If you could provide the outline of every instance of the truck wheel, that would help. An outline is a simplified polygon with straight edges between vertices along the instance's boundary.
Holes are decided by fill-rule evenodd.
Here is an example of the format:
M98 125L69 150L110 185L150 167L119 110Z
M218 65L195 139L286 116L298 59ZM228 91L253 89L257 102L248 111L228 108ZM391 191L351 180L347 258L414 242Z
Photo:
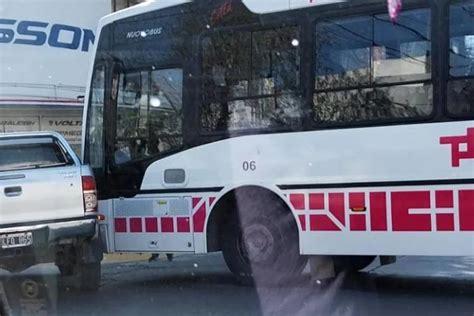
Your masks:
M79 289L83 291L96 291L100 288L101 274L101 262L96 262L94 263L84 263L79 266L77 270L77 274Z
M292 215L283 204L271 198L263 199L250 196L246 196L245 200L237 203L239 210L235 211L225 226L222 247L224 258L229 268L242 283L269 283L276 284L284 282L300 274L307 263L307 258L300 255L299 250L297 225Z
M349 273L354 273L359 271L365 268L371 264L374 260L376 256L333 256L334 266L336 273L339 273L345 271Z

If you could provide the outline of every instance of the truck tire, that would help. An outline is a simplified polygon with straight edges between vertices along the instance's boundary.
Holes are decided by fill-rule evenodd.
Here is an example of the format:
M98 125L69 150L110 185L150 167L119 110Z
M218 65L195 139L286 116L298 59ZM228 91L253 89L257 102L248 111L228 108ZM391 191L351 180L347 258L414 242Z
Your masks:
M225 224L222 242L222 247L224 258L230 270L237 278L241 282L245 284L260 283L269 284L277 284L285 282L301 274L307 262L307 258L299 254L298 228L293 216L283 203L271 198L254 197L250 194L245 194L238 200L238 209L233 211L229 221Z
M350 273L354 273L359 271L365 268L371 264L374 260L376 256L333 256L334 267L337 274L344 271Z
M101 274L101 262L96 262L94 263L85 263L79 266L77 270L78 286L80 290L85 291L96 291L100 288Z

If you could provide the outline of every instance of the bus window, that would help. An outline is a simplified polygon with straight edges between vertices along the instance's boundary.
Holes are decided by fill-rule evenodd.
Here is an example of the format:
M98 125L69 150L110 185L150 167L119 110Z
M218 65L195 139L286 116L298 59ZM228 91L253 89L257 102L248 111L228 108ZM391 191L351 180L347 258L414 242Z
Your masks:
M315 66L316 80L316 90L328 89L347 88L351 87L368 85L370 81L370 51L372 43L371 38L372 30L370 17L360 17L356 18L351 18L340 21L329 21L316 24L316 62Z
M450 55L449 62L449 72L450 78L447 91L448 99L448 112L454 115L466 117L474 115L474 14L474 6L471 1L470 4L457 2L450 6L450 30L449 51Z
M205 37L202 42L202 50L203 54L202 65L203 72L202 91L203 105L201 109L201 123L204 130L209 132L216 131L278 128L296 126L300 124L302 113L302 98L300 92L300 67L299 44L299 31L297 27L285 27L266 30L251 31L238 31L216 32Z
M319 123L336 123L426 117L432 113L431 58L430 25L430 11L424 9L408 11L401 14L396 24L392 23L387 15L377 15L318 22L315 27L315 53L316 57L315 68L314 120Z
M102 168L104 161L104 136L103 132L104 128L103 121L103 113L105 86L105 67L103 66L95 68L92 81L90 103L88 115L88 132L87 136L89 145L87 155L89 164L94 168Z
M132 160L138 160L177 149L182 146L182 69L161 69L157 70L125 73L120 74L117 110L117 128L116 133L117 137L114 158L116 164L122 164Z
M430 31L431 25L429 11L425 10L415 10L401 15L395 24L389 19L387 15L377 15L373 17L373 27L374 31L372 60L373 64L372 75L375 83L397 83L411 81L429 80L431 76L431 52Z

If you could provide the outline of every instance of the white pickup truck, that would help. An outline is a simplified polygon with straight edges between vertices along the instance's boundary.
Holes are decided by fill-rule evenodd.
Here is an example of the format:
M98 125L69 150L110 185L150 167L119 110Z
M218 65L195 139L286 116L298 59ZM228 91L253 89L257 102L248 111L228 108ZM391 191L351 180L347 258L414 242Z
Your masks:
M19 271L38 263L53 262L57 265L62 276L67 276L73 279L78 287L84 290L96 290L100 284L100 263L102 259L102 248L98 238L97 224L98 220L95 182L90 169L82 165L77 156L61 135L51 132L23 133L0 134L0 268L12 271Z

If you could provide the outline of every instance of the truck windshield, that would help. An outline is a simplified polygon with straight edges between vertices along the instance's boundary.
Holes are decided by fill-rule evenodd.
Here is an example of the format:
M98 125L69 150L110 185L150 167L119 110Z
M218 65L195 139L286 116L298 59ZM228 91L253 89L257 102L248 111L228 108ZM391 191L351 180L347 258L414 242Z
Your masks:
M66 156L58 145L51 141L51 142L32 143L14 144L9 143L4 145L0 144L0 172L5 171L12 171L16 170L51 167L61 165L65 165L70 163Z

